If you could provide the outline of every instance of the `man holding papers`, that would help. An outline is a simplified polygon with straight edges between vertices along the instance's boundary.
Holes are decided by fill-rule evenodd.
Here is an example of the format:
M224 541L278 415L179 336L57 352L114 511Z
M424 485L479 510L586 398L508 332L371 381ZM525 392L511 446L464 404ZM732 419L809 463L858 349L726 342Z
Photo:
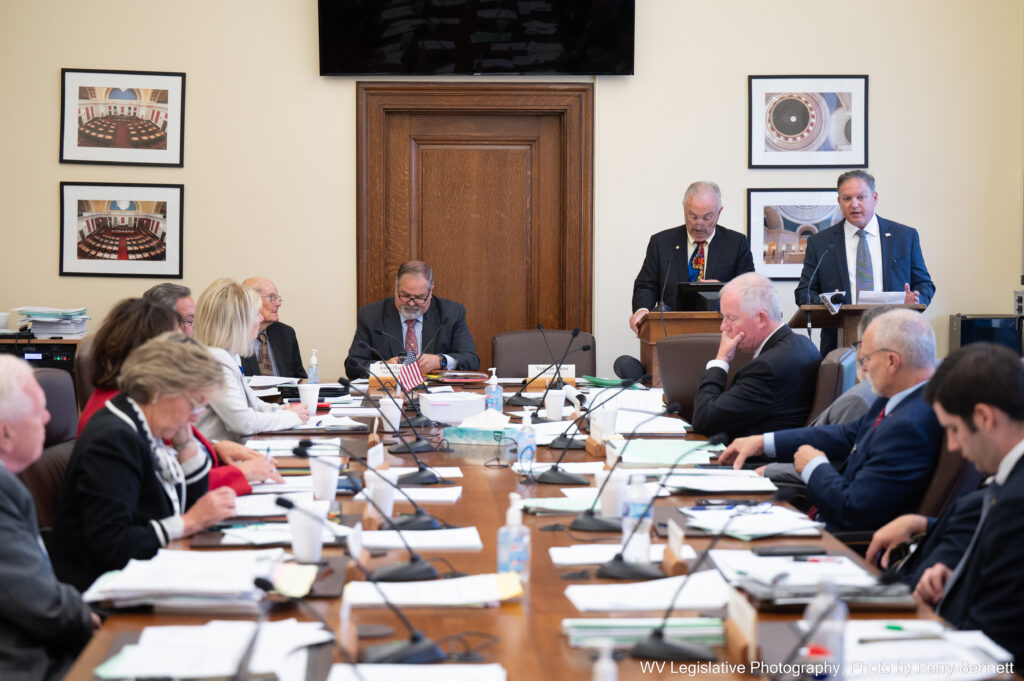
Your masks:
M1018 662L1024 660L1024 548L1021 538L1024 534L1024 448L1024 367L1016 354L1003 346L976 342L953 353L943 362L925 393L947 434L949 449L958 450L982 472L994 476L984 493L980 520L961 559L955 564L937 563L924 572L914 594L936 608L937 613L960 629L980 629L1010 652Z
M42 452L46 424L50 417L45 405L45 396L27 363L10 355L1 355L0 360L0 545L4 546L0 564L0 678L7 680L60 679L99 623L74 587L57 581L39 536L35 508L29 492L15 476L38 459Z
M858 344L858 362L864 369L880 397L862 418L849 423L787 430L734 440L721 455L721 461L740 467L747 458L763 453L780 461L792 461L807 486L807 498L829 531L874 530L897 516L915 510L932 475L941 442L941 429L930 406L922 398L922 389L936 369L935 340L931 326L917 313L903 308L884 313L868 326L862 342Z

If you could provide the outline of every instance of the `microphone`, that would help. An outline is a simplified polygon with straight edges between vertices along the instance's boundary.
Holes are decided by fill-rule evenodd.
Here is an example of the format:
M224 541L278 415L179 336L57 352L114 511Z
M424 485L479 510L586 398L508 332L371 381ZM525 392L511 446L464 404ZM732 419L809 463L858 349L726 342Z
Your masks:
M585 438L569 437L568 432L575 424L579 433L578 424L584 416L582 414L571 422L562 433L547 446L552 449L562 448L567 449L585 449ZM588 408L588 412L592 412L612 399L626 389L638 383L643 383L651 379L650 373L632 378L620 381L617 387L621 389ZM582 405L586 397L580 392L579 400Z
M411 623L398 607L393 604L365 566L349 551L347 544L341 548L366 580L373 584L385 604L396 616L409 633L409 641L399 646L393 643L368 648L363 656L367 663L396 663L421 664L444 661L447 655L430 639L413 627ZM276 503L283 508L294 509L316 519L320 523L330 528L331 524L325 519L300 507L295 506L291 500L284 497L277 497Z
M811 304L810 293L813 280L817 273L826 255L832 250L832 246L828 246L819 258L814 268L806 286L805 294L806 304ZM811 336L812 326L812 315L810 311L807 311L807 333L809 338Z
M370 466L366 460L354 454L342 446L343 451L353 460L358 462L365 468L394 488L413 506L414 514L393 522L395 526L407 531L440 529L443 525L447 529L454 528L449 523L441 521L424 510L406 491Z
M664 577L662 570L645 563L627 563L623 557L624 551L642 523L638 522L633 528L622 545L620 551L612 560L605 563L597 570L597 577L620 579L652 579ZM665 483L682 460L690 452L686 452L675 459L667 472L659 477L658 488L642 512L640 517L645 517L652 507L660 492L665 487ZM725 434L717 434L708 439L709 444L718 444L727 440ZM670 407L680 408L678 403L674 403Z
M588 345L583 346L571 352L564 354L562 359L556 365L555 380L549 381L539 401L542 406L545 399L553 384L558 383L564 388L565 384L560 377L560 368L565 359L569 354L573 354L577 352L586 352L590 351L592 346ZM551 422L551 419L543 418L534 413L534 423L546 423ZM557 389L563 389L561 387Z
M664 336L668 337L667 326L664 317L664 312L667 311L667 304L663 303L672 268L677 259L680 247L678 243L676 243L666 271L663 285L657 302L651 311L656 311L660 313Z
M538 323L537 326L538 330L541 332L542 338L547 349L549 355L549 359L554 363L554 355L546 337L545 330L542 323Z
M435 423L420 411L418 399L414 399L410 393L401 385L390 365L380 352L368 344L364 341L360 341L360 345L365 347L377 356L385 365L389 373L395 380L397 385L417 415L411 419L404 417L411 427L431 427ZM374 329L374 333L379 336L383 336L398 341L396 337L380 329Z
M632 379L644 375L644 366L639 360L632 356L628 355L621 355L613 362L613 371L617 377L624 379Z
M527 398L522 396L523 392L529 384L555 366L558 362L553 362L536 374L524 380L523 384L517 392L504 403L510 406L541 406L542 402L534 398ZM586 345L567 354L572 355L577 352L589 351L592 346Z

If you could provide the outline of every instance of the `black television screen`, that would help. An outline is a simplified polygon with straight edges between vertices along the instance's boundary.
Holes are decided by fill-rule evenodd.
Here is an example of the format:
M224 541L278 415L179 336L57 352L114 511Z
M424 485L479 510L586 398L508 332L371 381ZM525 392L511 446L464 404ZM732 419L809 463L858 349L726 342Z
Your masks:
M319 46L321 75L558 74L600 75L633 74L635 0L319 0Z

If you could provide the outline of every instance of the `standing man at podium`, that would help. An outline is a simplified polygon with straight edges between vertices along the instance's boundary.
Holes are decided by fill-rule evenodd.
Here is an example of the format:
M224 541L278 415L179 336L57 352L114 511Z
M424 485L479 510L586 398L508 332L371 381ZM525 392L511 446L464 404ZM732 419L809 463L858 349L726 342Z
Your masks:
M706 181L697 181L686 189L683 201L685 224L656 233L650 239L643 265L635 280L632 301L633 312L629 319L630 328L637 334L640 322L657 303L663 300L667 310L676 309L677 282L716 281L726 282L741 274L755 270L748 239L741 234L718 225L717 221L723 208L718 184Z
M873 176L862 170L851 170L840 175L837 184L839 205L845 220L808 238L801 277L795 291L796 305L820 303L819 295L824 292L844 291L843 304L856 304L862 291L904 291L904 303L928 305L936 290L924 262L918 232L913 228L876 216L875 209L878 197ZM824 355L839 345L837 329L822 329L820 351Z

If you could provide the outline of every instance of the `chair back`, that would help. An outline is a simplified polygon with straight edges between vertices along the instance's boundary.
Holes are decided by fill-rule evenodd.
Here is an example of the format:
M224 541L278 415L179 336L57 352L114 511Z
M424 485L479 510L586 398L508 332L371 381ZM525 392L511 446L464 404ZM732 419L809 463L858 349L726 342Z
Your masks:
M952 452L948 449L947 440L944 436L937 464L917 510L918 513L927 517L938 517L947 506L962 495L978 488L984 477L979 471L958 452Z
M94 389L92 382L92 369L91 365L94 336L90 335L82 339L77 348L74 361L74 379L79 411L84 408Z
M46 429L44 448L72 440L76 437L78 426L78 409L75 397L75 388L71 373L63 369L53 368L38 368L33 371L46 397L46 405L51 417Z
M564 330L544 330L549 346L550 352L539 329L531 329L504 332L495 335L492 339L492 357L499 377L527 377L528 365L533 364L547 365L559 359L572 338L572 331ZM583 352L575 352L567 357L566 363L575 365L575 376L596 375L596 347L594 335L581 331L571 347L574 350L590 344L590 350ZM481 367L481 371L486 371L488 367Z
M834 349L828 353L819 365L815 393L811 410L806 423L809 426L830 404L844 392L853 386L856 380L856 353L852 347L843 347Z
M666 403L679 402L681 418L692 422L695 395L697 390L699 378L705 369L707 362L716 357L722 334L714 333L696 333L663 338L657 341L655 350L657 354L660 375ZM736 372L743 368L752 358L750 354L738 352L730 366L727 384L731 384Z

